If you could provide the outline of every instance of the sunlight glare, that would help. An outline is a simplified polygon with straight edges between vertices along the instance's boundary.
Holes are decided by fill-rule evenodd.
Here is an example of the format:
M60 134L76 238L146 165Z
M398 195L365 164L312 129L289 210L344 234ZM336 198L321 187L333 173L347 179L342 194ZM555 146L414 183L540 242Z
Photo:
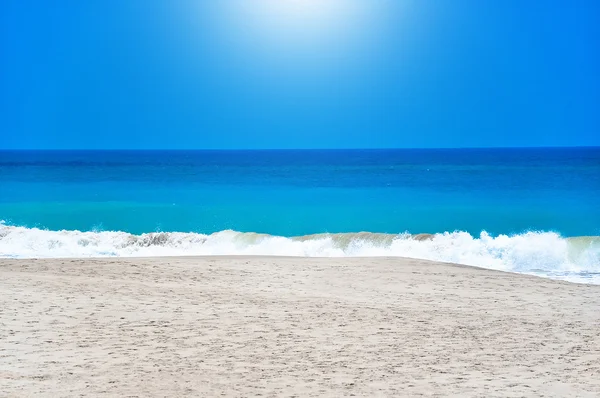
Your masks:
M236 30L248 39L254 39L256 44L265 50L270 49L277 51L302 51L308 49L315 51L349 42L352 35L361 31L368 16L369 12L368 2L361 0L236 0L222 7L231 23L230 27Z

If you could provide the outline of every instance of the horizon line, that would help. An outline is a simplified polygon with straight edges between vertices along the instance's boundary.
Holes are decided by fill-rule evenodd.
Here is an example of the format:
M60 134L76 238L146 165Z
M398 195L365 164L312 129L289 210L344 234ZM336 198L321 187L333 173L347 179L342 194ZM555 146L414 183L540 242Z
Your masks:
M390 150L440 150L483 149L560 149L569 148L573 149L582 148L600 148L600 145L571 145L561 146L556 145L552 146L495 146L481 147L477 146L457 147L358 147L336 148L191 148L170 148L166 149L160 148L0 148L0 152L23 152L27 151L34 152L126 152L156 152L161 151L165 152L169 151L174 152L198 152L202 151L207 152L244 152L254 151L258 152L273 151L337 151L360 150L371 150L375 151Z

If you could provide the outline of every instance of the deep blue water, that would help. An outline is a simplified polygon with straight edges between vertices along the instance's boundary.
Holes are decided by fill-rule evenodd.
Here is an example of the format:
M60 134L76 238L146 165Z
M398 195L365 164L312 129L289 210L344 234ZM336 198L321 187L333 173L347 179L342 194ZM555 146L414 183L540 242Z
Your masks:
M519 233L531 230L555 231L565 236L600 235L600 148L538 149L342 150L234 151L0 151L0 219L8 224L57 230L111 230L132 232L173 231L209 233L229 229L292 236L326 232L349 232L353 231L430 233L461 230L477 236L483 229L493 235Z

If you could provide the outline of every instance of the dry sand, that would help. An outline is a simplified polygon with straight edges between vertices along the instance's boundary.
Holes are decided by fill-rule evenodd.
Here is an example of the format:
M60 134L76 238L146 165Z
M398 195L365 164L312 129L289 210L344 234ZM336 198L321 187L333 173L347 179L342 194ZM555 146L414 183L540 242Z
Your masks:
M588 286L446 264L398 258L340 259L311 259L264 257L224 257L208 258L0 260L0 396L16 397L27 396L266 396L600 396L600 286Z

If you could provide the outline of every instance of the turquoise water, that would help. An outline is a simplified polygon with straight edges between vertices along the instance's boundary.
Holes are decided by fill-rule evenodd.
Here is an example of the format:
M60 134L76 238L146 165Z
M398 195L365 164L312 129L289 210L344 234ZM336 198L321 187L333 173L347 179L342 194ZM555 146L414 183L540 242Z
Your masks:
M0 152L0 218L9 224L58 230L112 230L139 233L155 231L176 231L210 233L228 229L291 236L328 232L352 232L363 231L393 233L433 233L459 230L478 235L483 230L493 234L510 234L533 230L556 231L565 236L600 235L600 148L575 149L300 151L181 152Z
M593 278L600 269L599 243L600 221L600 148L558 148L542 149L250 151L46 152L0 152L0 257L216 254L352 255L404 255L555 276L574 275ZM425 242L410 240L410 234L436 234ZM342 235L365 231L359 235Z

